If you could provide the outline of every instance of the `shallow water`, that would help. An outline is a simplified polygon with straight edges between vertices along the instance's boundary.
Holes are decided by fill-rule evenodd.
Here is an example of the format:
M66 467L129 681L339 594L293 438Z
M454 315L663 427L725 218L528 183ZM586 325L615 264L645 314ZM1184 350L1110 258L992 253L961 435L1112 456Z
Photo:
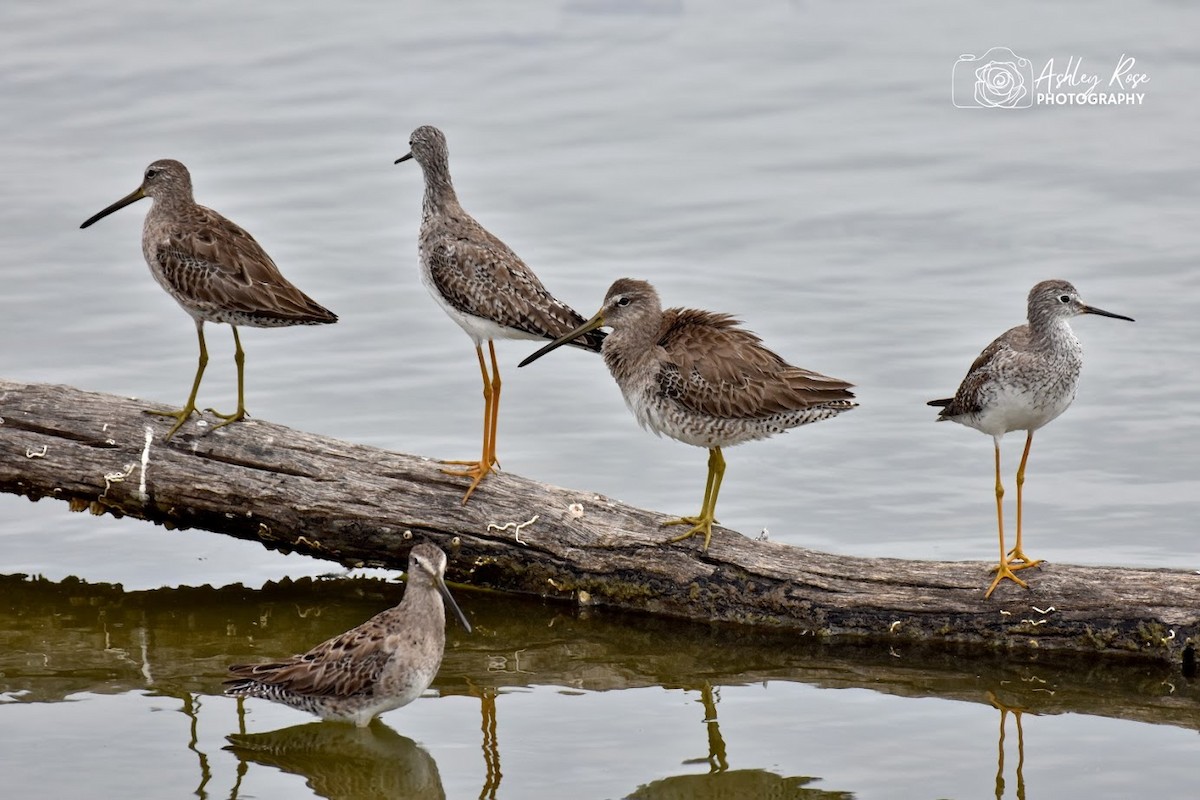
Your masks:
M848 554L984 560L995 556L990 442L962 426L937 425L923 401L952 392L977 351L1022 317L1027 289L1048 276L1073 280L1087 301L1139 321L1078 320L1087 359L1076 405L1036 436L1027 485L1027 550L1051 561L1199 569L1194 533L1200 494L1198 432L1195 198L1200 185L1194 7L1167 2L1098 12L1088 3L1014 5L773 3L731 14L722 3L404 4L223 4L165 9L149 2L103 8L69 2L0 7L0 98L9 124L0 136L2 263L0 375L180 403L196 362L191 323L149 278L138 247L144 203L80 232L78 223L133 188L151 159L177 157L192 169L198 199L250 229L291 279L342 317L330 328L245 331L249 408L254 416L365 443L442 458L477 453L481 398L470 342L427 297L415 270L421 175L412 163L393 166L414 126L434 123L446 132L463 205L522 255L554 293L590 316L616 276L650 279L668 303L733 312L793 363L856 382L861 408L832 421L728 451L719 518L735 531ZM723 690L747 708L743 746L778 775L821 774L823 789L896 797L895 775L926 776L909 796L978 796L994 778L945 726L996 723L976 706L774 685ZM694 513L702 492L704 453L639 431L599 359L572 350L518 372L531 343L500 343L505 383L498 452L507 470L671 513ZM170 533L132 521L69 515L62 504L0 496L0 570L123 583L127 588L242 583L331 572L330 565L201 532ZM611 763L639 759L677 765L697 755L690 743L664 735L632 739L613 719L695 710L695 697L655 686L576 697L541 686L501 697L515 755L540 782L505 784L501 795L527 797L578 772L613 779L585 784L584 796L619 796L668 773L632 770L618 783ZM960 110L947 97L954 60L1004 44L1040 63L1083 57L1086 70L1107 74L1124 52L1149 76L1143 106ZM108 724L153 747L153 708L178 707L130 692L0 709L0 740L65 724L75 737ZM811 763L770 737L776 709L822 708L809 724L855 737L882 720L934 745L842 770L832 745ZM1059 757L1115 787L1126 758L1151 759L1162 732L1146 724L1118 730L1072 713L1038 721ZM448 757L463 721L441 710L464 700L439 698L388 719L434 754L449 797L479 792ZM214 325L201 405L231 406L234 393L230 335ZM168 759L143 758L154 785L187 795L195 777ZM575 759L548 754L538 743L550 720L579 727ZM17 772L26 791L84 769ZM1168 771L1147 787L1169 796L1184 786ZM928 782L948 765L979 784ZM1021 443L1011 436L1004 451L1009 488ZM1105 796L1061 786L1047 796Z
M1018 796L1141 797L1143 785L1183 786L1192 776L1200 688L1163 667L1106 666L1081 657L1019 662L967 650L953 652L824 645L819 641L615 614L579 613L568 607L458 589L455 594L476 628L470 636L451 625L445 661L430 693L361 732L257 699L244 706L218 694L226 663L301 651L397 601L401 587L376 581L300 581L256 590L191 588L129 592L108 585L0 580L6 602L0 608L0 731L7 786L52 788L48 795L254 797L308 796L341 797L886 797L979 797L1001 777ZM1125 742L1144 742L1156 750L1152 771Z

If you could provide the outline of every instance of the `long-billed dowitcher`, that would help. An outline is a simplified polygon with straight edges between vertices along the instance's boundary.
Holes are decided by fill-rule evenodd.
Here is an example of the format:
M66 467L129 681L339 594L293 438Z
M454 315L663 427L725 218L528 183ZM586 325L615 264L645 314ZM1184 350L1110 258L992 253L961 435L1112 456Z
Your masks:
M625 278L613 283L599 312L587 322L535 352L519 364L526 365L585 332L607 325L613 329L602 345L601 354L639 424L657 434L709 450L708 472L701 510L697 516L670 520L663 525L691 525L687 532L668 540L674 543L702 533L706 551L710 542L716 504L725 466L721 448L763 438L800 426L832 417L856 406L848 382L792 366L762 345L760 337L742 328L728 315L693 309L662 309L657 291L647 282Z
M206 409L223 419L214 429L244 418L244 357L237 326L272 327L336 322L338 318L285 279L269 256L248 232L214 211L195 202L189 170L179 161L164 159L153 162L145 170L142 184L133 192L89 218L79 227L86 228L108 215L147 196L153 201L143 226L143 254L155 279L194 319L199 342L199 362L187 404L177 412L150 412L177 420L165 437L168 441L196 409L195 400L208 359L203 328L204 322L228 323L233 327L239 403L234 413L224 414Z
M448 170L448 150L444 134L433 126L422 126L411 133L409 153L396 160L396 165L413 158L423 169L425 187L419 241L419 253L422 281L435 300L474 342L483 383L484 406L482 455L478 461L450 461L445 463L465 465L467 469L442 471L473 479L463 498L464 505L482 480L497 464L496 441L501 382L494 346L494 339L552 339L583 323L583 317L550 294L530 268L511 249L472 218L460 205ZM604 333L596 331L569 342L579 347L599 352ZM490 376L481 346L486 339L491 363Z
M304 654L274 662L230 666L231 679L225 682L227 695L264 698L315 714L325 720L350 721L363 728L377 715L409 704L429 687L441 664L445 642L445 601L469 634L472 628L443 581L447 560L443 551L431 543L419 543L410 552L407 585L400 603L346 632L317 645Z
M985 595L986 599L1004 577L1027 586L1013 571L1038 565L1041 561L1030 559L1022 549L1022 506L1025 471L1034 432L1063 413L1074 400L1082 362L1082 348L1067 321L1075 316L1089 313L1133 322L1132 318L1083 304L1073 284L1063 280L1044 280L1033 287L1028 296L1028 323L1012 328L990 343L972 364L954 397L930 401L929 405L942 408L937 421L952 420L993 436L995 455L995 489L1000 555L995 577ZM1009 552L1005 545L1002 501L1004 492L1000 474L1000 440L1006 432L1024 430L1028 435L1016 477L1017 497L1017 528L1015 548Z

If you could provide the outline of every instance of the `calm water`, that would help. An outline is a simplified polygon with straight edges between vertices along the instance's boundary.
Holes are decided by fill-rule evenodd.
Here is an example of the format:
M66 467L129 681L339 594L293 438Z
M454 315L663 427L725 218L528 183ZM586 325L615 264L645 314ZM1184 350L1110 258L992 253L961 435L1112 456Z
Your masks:
M481 402L471 343L425 295L414 263L422 181L414 164L392 165L416 125L445 129L463 205L523 256L556 294L590 316L616 276L652 280L667 302L734 312L791 362L856 382L862 407L839 419L728 452L720 520L736 530L830 551L940 559L993 558L990 442L962 426L936 425L925 400L951 393L980 347L1023 317L1027 289L1048 276L1073 280L1087 301L1138 320L1079 319L1087 360L1076 406L1036 437L1027 486L1028 551L1050 561L1200 568L1194 540L1200 483L1196 218L1200 71L1193 40L1200 9L1166 2L1101 11L1086 3L1004 5L770 3L734 14L722 3L409 4L115 4L7 3L0 10L1 183L0 375L180 403L195 366L192 325L148 276L139 248L143 203L80 232L82 220L132 189L151 159L177 157L192 168L198 198L251 230L291 279L343 318L329 329L245 330L249 408L255 416L378 446L445 458L477 453ZM721 721L738 718L739 766L824 778L819 788L867 797L973 797L992 793L995 769L958 730L994 730L998 714L991 706L774 683L723 689ZM505 469L671 513L694 513L703 489L704 453L639 431L599 359L571 351L517 373L528 343L501 343L505 383L499 449ZM619 797L661 777L708 771L697 703L666 678L663 685L579 695L549 684L500 696L509 755L501 797L555 797L577 780L584 796ZM329 572L329 565L200 532L170 533L140 523L69 515L64 505L0 496L0 570L123 583L128 588L245 583ZM65 794L75 772L117 778L135 765L153 797L192 794L196 759L177 738L158 735L178 702L131 691L0 707L0 756L16 793ZM1143 106L962 110L949 103L950 72L958 56L1001 45L1064 72L1071 56L1106 79L1124 53L1148 76ZM1051 797L1125 796L1122 763L1154 761L1170 736L1195 764L1196 734L1070 713L1027 722L1027 734L1055 752L1042 769L1085 771L1095 784L1038 789ZM453 753L479 721L464 698L444 698L389 715L387 723L434 755L448 796L476 796L482 783ZM230 406L234 395L230 335L212 326L203 405ZM1189 784L1171 770L1138 775L1140 791L1172 797ZM303 795L302 780L258 772L257 796ZM254 709L252 731L304 722L284 710ZM823 731L817 753L779 734L786 724ZM57 762L13 745L53 730ZM857 750L892 748L900 730L923 746L865 761ZM648 719L686 719L692 738L650 730ZM1021 444L1012 436L1005 453L1009 487Z
M1016 797L1146 797L1147 761L1126 743L1131 736L1155 748L1153 778L1168 787L1194 780L1195 719L1200 687L1182 682L1167 668L1108 668L1083 659L1015 665L992 657L865 649L620 615L574 614L570 608L463 591L457 593L476 630L469 636L452 627L436 691L366 730L312 721L304 713L252 700L241 717L235 701L215 695L227 663L304 648L395 602L399 586L345 580L265 586L262 590L194 588L125 592L110 586L0 579L0 692L7 785L44 787L48 771L60 796L136 796L147 764L169 775L169 782L149 784L145 796L272 797L307 796L302 783L326 797L470 797L803 798L988 796L999 777ZM116 742L116 746L79 747L80 742Z

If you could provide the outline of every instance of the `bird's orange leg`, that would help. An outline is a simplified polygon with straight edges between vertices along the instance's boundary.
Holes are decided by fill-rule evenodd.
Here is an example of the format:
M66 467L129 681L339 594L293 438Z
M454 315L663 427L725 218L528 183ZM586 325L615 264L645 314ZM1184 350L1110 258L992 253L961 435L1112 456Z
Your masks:
M1023 487L1025 480L1025 472L1027 460L1029 455L1032 441L1033 431L1029 431L1023 454L1016 477L1017 495L1017 527L1015 547L1007 554L1011 569L1016 570L1037 566L1042 561L1029 558L1024 552L1022 548ZM1013 560L1023 562L1018 564L1012 564Z
M489 445L494 446L494 435L491 430L493 416L493 406L494 400L493 385L481 347L477 344L476 351L482 378L484 402L482 452L479 461L461 460L450 460L442 463L456 465L464 465L468 469L460 470L441 469L443 473L455 476L473 478L461 502L465 505L471 495L485 476L491 471L492 461L489 452Z
M999 583L1004 578L1009 578L1023 587L1028 587L1026 583L1016 576L1009 565L1004 540L1003 509L1002 501L1004 494L1004 490L1001 480L999 438L994 440L995 452L995 473L996 479L995 488L998 524L999 538L1000 560L997 566L992 569L996 575L985 595L985 600L989 597Z
M498 419L501 389L501 382L500 373L493 342L489 340L489 349L492 371L492 379L491 384L492 392L491 411L487 460L490 465L499 468L499 464L496 454L496 444L498 425Z

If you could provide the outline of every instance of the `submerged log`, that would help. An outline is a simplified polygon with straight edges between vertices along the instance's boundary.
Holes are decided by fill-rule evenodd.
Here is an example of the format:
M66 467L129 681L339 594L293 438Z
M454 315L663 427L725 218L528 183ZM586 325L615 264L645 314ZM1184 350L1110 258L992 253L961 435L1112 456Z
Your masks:
M1130 664L1071 653L1039 653L1036 661L967 647L904 645L888 648L796 638L784 630L691 624L664 618L606 613L459 587L455 594L475 629L470 635L449 621L445 656L434 686L440 695L477 695L515 687L554 686L593 692L653 687L693 689L784 681L826 688L855 688L896 696L1004 705L1043 715L1073 713L1200 730L1200 682L1181 679L1168 664ZM84 692L106 694L149 689L176 697L221 694L228 666L301 652L398 602L404 587L376 579L303 579L248 587L177 587L138 591L68 579L58 582L0 575L0 696L16 702L57 702Z
M1200 575L1182 571L1087 567L1052 564L1024 571L1028 591L1006 581L985 601L989 565L978 562L937 562L833 555L773 542L759 541L716 527L711 548L703 555L695 541L663 547L662 515L628 506L601 495L551 486L505 472L490 476L464 507L462 480L441 474L437 461L332 439L253 419L215 430L192 421L164 444L168 422L142 413L162 406L68 387L0 381L0 490L29 497L62 499L78 510L135 517L175 528L202 528L348 565L404 569L410 545L427 537L450 554L449 579L478 586L559 599L585 606L607 607L707 622L737 623L791 630L798 636L903 642L966 643L1013 651L1062 650L1172 662L1194 671L1195 643L1200 637Z

